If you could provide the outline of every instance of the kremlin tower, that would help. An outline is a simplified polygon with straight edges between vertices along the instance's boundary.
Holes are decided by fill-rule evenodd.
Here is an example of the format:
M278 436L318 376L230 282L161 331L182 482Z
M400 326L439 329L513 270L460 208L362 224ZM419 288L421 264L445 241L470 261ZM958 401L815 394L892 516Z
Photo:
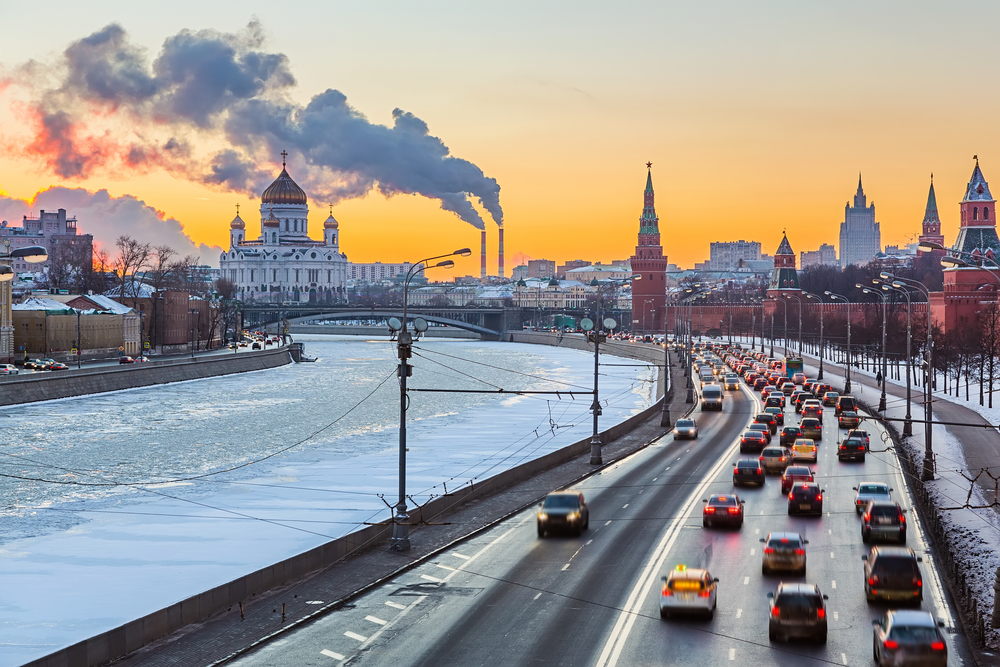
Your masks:
M632 283L632 331L645 334L663 332L666 300L666 284L665 279L667 260L660 243L660 234L654 204L654 193L651 178L651 163L647 163L647 180L644 196L644 206L640 221L636 250L630 261L632 273L641 275L641 279Z
M929 242L941 245L944 245L944 238L941 232L941 222L939 218L933 181L933 174L931 174L931 180L925 213L922 224L922 232L917 243ZM939 256L944 254L944 250L937 250L926 252L918 250L918 256L931 255Z
M795 254L791 248L787 236L783 234L783 239L774 257L774 265L768 289L768 297L775 299L783 298L783 294L800 293L801 289L797 278L796 261Z

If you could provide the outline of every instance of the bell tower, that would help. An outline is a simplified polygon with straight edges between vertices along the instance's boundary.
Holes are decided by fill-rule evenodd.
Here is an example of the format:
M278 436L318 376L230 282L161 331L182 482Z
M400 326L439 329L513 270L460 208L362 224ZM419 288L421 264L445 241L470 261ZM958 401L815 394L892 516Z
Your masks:
M931 174L931 180L924 217L922 223L922 232L917 242L930 242L943 245L944 241L944 237L941 233L941 222L939 218L935 192L933 182L933 174ZM931 255L943 255L945 250L935 250L926 252L918 250L918 256Z
M644 206L639 222L638 241L635 252L630 261L632 272L641 275L641 279L632 283L632 313L633 325L630 329L643 333L656 333L663 332L666 300L666 286L665 279L667 259L660 244L660 233L654 203L654 193L651 177L651 163L647 162L647 181L644 193Z

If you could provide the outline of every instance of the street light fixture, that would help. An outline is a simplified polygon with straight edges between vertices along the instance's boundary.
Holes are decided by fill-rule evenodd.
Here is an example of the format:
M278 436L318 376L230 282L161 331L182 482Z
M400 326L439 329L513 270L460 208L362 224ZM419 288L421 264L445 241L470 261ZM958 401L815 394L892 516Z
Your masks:
M417 272L429 268L452 268L455 262L446 258L454 256L468 257L472 254L470 248L464 248L448 254L426 258L412 264L405 277L403 299L403 317L401 322L392 318L389 323L392 330L397 333L397 350L400 361L397 371L400 389L399 461L399 496L393 521L393 532L391 540L391 551L410 551L409 528L409 520L406 504L406 421L407 399L406 380L412 372L407 360L412 355L412 336L408 329L408 289L410 282ZM427 263L435 260L443 260L431 266Z

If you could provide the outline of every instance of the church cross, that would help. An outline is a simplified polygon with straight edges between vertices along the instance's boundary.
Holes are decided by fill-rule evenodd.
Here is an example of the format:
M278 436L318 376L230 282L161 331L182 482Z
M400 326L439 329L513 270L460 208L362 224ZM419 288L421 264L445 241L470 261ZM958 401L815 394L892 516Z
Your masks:
M286 165L287 152L283 150L281 153L283 160L282 164L284 169Z

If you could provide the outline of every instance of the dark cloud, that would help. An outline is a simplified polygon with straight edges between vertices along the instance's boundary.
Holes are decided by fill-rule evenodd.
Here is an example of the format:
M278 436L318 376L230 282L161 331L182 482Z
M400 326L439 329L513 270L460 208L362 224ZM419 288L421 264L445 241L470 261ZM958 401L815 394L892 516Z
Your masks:
M113 24L70 45L54 68L59 84L46 87L34 86L38 132L30 151L45 157L56 174L66 177L84 177L100 168L113 168L115 160L134 169L164 168L209 185L256 196L274 177L272 162L281 150L290 151L295 178L317 199L331 202L364 195L376 187L386 195L413 194L440 200L442 207L480 229L485 224L469 199L476 198L497 224L503 223L498 184L473 163L454 156L421 118L395 108L392 127L375 124L349 105L345 94L332 88L313 97L305 106L292 102L287 95L296 84L285 55L265 52L262 28L255 21L237 34L186 30L166 39L159 55L150 64L145 52L131 43L125 30ZM98 105L105 114L119 115L134 136L122 137L90 129L85 109ZM195 157L189 146L215 142L229 145L213 155ZM168 141L142 139L166 131L172 135ZM39 80L25 75L20 83ZM38 69L36 62L23 71Z

